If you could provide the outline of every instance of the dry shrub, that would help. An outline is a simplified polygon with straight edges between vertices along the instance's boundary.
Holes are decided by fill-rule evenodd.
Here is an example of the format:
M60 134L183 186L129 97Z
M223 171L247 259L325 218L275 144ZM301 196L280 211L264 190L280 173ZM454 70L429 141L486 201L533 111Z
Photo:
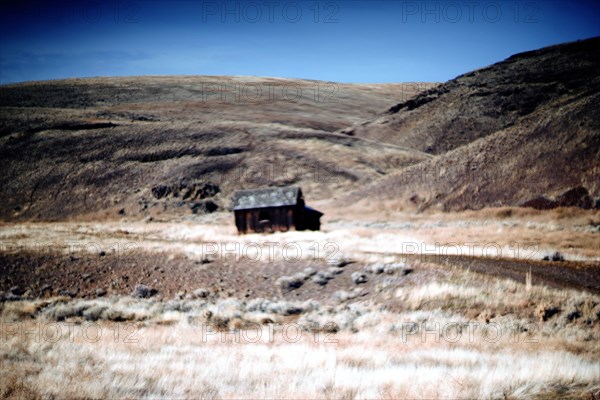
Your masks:
M589 323L594 323L600 320L600 303L590 299L586 299L582 302L581 302L578 308L584 320L591 322Z
M208 322L211 327L218 331L228 331L229 329L230 318L224 316L218 315L213 315Z
M490 310L483 310L478 316L478 320L479 320L486 323L486 324L490 322L491 319L495 317L495 314Z
M138 317L135 313L117 309L111 308L107 309L103 310L100 316L103 319L115 322L133 321L136 320L141 321L145 319L144 315Z
M600 218L596 217L591 217L593 218L589 218L587 224L590 226L595 227L599 227L600 225Z
M157 294L157 290L142 284L138 284L134 289L131 295L136 298L149 298Z
M218 388L210 384L205 384L202 385L201 393L200 391L198 398L204 400L215 400L221 398L222 398L218 389Z
M103 313L107 308L106 306L102 305L96 305L89 308L83 312L83 316L85 320L92 321L96 321L100 319Z
M363 357L353 356L349 355L338 359L338 362L342 364L350 366L350 367L359 369L366 368L370 367L372 363L370 359Z
M37 313L46 305L42 302L26 301L15 301L3 303L4 305L2 309L2 320L7 321L17 321L25 319L30 319L34 318Z
M309 277L304 273L299 272L291 276L283 276L278 279L277 283L282 291L284 293L289 292L300 287L304 284L305 280Z
M334 399L349 400L354 400L357 396L359 392L360 391L356 388L350 387L345 387L341 388L334 388L332 395L330 398Z
M563 219L574 218L579 217L588 213L589 211L576 207L557 207L551 211L554 218L559 219Z
M556 314L557 314L561 311L561 309L550 303L541 303L536 307L535 312L535 316L542 322L546 321Z
M537 210L533 208L523 207L516 207L504 206L502 207L488 207L478 210L469 210L457 213L456 216L466 220L477 219L497 219L514 218L533 217L541 214L544 211Z
M543 260L546 261L552 261L556 262L563 261L565 260L563 254L557 251L549 255L547 255L543 257Z
M334 275L332 274L328 271L319 271L312 277L312 281L317 284L323 286L327 284L329 280L334 279Z
M500 208L496 211L495 216L498 218L508 218L512 216L513 216L513 210L512 208L504 207L502 208Z
M44 315L48 318L52 320L61 321L71 318L78 317L83 317L83 313L91 306L88 304L76 301L71 302L58 304L45 310Z
M600 302L587 298L569 298L563 306L561 316L563 326L568 324L595 325L600 319Z
M26 381L26 376L20 374L4 371L0 375L0 398L5 399L33 400L42 399L41 394Z

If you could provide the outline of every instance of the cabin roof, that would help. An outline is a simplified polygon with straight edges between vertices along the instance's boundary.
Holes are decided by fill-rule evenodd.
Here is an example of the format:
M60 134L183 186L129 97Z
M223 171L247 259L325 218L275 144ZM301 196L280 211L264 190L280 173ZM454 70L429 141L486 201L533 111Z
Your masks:
M312 213L320 217L325 214L313 208L306 206L304 208L306 212Z
M285 187L280 187L256 189L242 190L237 191L233 194L232 201L232 206L233 210L238 210L273 207L290 206L296 205L301 195L301 191L299 187L295 186L287 186Z

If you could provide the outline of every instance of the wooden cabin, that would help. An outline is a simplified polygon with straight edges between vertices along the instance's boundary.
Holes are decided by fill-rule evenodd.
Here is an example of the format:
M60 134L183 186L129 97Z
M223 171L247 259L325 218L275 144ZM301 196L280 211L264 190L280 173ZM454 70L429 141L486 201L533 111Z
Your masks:
M322 213L305 205L301 189L296 186L281 187L241 190L234 193L232 200L232 206L235 216L235 223L240 234L256 232L260 233L264 232L287 231L292 229L301 230L319 230Z

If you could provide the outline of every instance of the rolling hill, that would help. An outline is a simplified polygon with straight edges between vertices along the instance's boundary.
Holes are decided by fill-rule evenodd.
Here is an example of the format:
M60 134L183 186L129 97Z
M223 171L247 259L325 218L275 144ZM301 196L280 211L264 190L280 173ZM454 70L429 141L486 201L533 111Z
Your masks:
M358 123L339 132L349 135L412 148L436 156L418 164L401 170L352 194L351 199L394 199L400 204L413 205L422 210L433 207L445 210L477 209L488 206L517 205L539 196L556 197L574 188L584 188L593 196L600 196L600 121L597 116L600 105L600 37L514 55L501 62L460 76L390 108L376 118Z
M133 216L180 215L226 208L235 189L269 185L300 184L311 199L330 197L342 191L360 186L400 167L420 162L431 156L422 152L365 139L348 137L335 131L358 121L375 116L378 111L394 104L395 99L406 97L414 87L400 84L354 85L301 80L243 77L170 77L96 78L22 83L0 86L0 162L3 167L0 176L0 220L61 220L77 218L118 218L124 215Z
M60 220L181 215L227 209L234 189L289 184L301 185L309 200L331 201L332 207L391 200L395 209L452 211L505 205L514 206L539 197L557 197L573 188L589 207L600 194L600 122L596 116L600 106L600 37L517 54L486 68L475 70L442 84L417 85L428 89L416 93L412 84L340 84L294 79L203 76L92 78L0 85L0 220Z

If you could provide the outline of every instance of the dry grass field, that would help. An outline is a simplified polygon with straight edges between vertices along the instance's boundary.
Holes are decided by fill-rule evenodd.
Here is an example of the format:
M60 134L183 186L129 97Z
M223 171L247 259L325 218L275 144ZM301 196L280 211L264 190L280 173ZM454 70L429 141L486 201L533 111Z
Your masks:
M3 340L0 355L3 364L2 395L6 398L340 398L594 398L600 390L600 375L597 359L600 330L600 297L570 290L555 290L497 279L483 279L475 273L445 270L446 278L422 285L404 286L389 294L404 310L388 310L385 302L344 300L337 306L315 301L293 302L256 299L246 301L230 298L212 302L201 299L159 301L118 297L90 300L73 300L62 298L5 303L2 310Z
M2 396L6 398L307 398L355 399L370 398L592 398L600 393L600 280L598 264L597 230L580 228L598 213L584 210L523 211L502 209L458 214L413 215L388 212L382 220L375 215L351 221L332 214L319 232L298 232L237 236L229 213L208 215L168 222L50 223L6 224L0 227L3 243L12 243L3 253L1 291L22 294L2 303ZM536 233L542 248L562 251L567 262L542 261L545 252L499 260L494 255L454 259L438 247L439 257L403 254L402 243L421 243L431 250L452 226L457 230L453 242L468 243L476 237L486 243L499 239L503 225L514 240ZM566 236L578 232L591 243L577 248L553 247L555 230ZM135 293L140 284L157 291L151 298L141 298ZM272 255L264 251L266 242L274 243ZM557 284L553 271L574 274L561 276ZM365 276L365 282L354 283L356 274ZM258 259L255 245L263 246ZM36 249L31 243L47 244Z

